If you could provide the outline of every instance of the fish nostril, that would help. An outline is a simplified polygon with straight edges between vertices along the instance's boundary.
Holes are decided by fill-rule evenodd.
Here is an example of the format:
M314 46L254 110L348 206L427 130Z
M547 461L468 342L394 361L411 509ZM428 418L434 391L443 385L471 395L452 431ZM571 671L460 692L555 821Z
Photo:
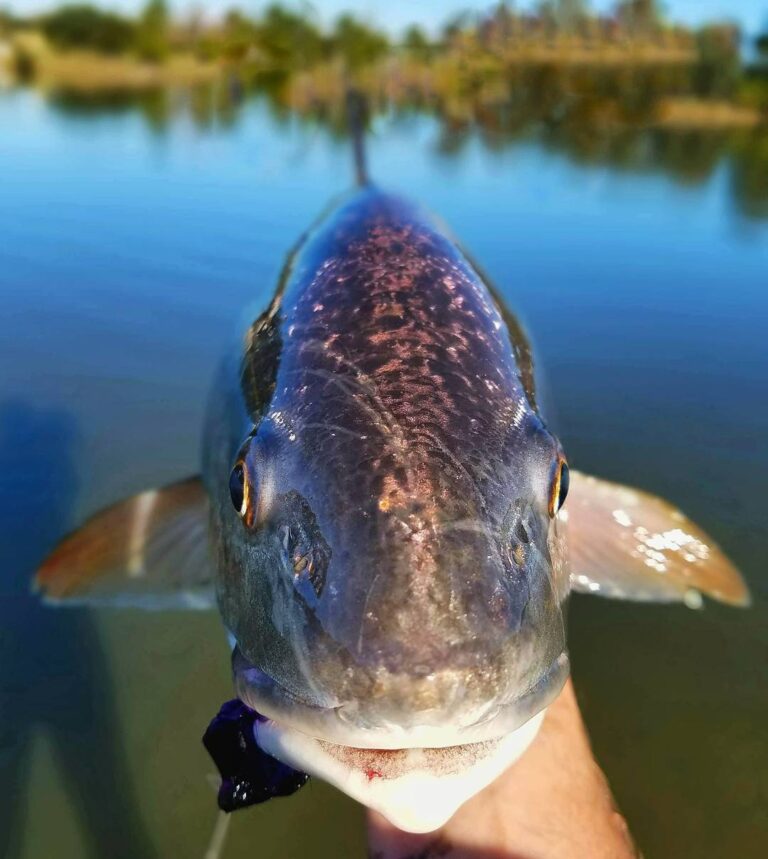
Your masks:
M515 535L520 544L524 544L526 545L530 543L530 535L526 526L525 520L521 518L517 523L515 530Z
M278 528L277 535L287 568L292 571L295 583L301 591L305 582L310 585L316 597L320 597L324 587L331 551L320 530L313 512L304 498L295 492L287 494L282 500L283 511L287 522Z

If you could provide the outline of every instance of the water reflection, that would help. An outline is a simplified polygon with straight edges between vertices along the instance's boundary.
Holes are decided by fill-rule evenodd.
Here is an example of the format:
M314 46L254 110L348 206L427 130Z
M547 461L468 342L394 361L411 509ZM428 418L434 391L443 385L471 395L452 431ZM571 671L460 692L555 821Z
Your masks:
M730 170L732 197L740 213L751 218L768 218L768 128L732 130L717 128L666 128L655 122L657 104L664 94L684 86L686 71L678 67L631 68L607 71L541 65L522 68L503 81L484 82L476 88L439 101L422 92L382 93L371 99L372 113L396 121L417 114L428 114L438 121L437 151L444 157L457 157L476 139L490 151L500 152L524 139L534 139L548 148L565 154L576 163L603 164L614 169L643 173L661 173L682 184L704 184L721 165ZM257 99L268 107L271 120L278 126L293 122L320 129L337 140L347 135L343 101L320 92L296 95L295 84L278 77L263 77L246 84L234 74L217 84L185 90L109 91L94 93L59 91L48 96L52 107L73 117L136 111L156 134L166 134L175 118L187 117L200 132L235 127L247 102Z
M70 417L59 411L47 411L13 399L0 405L0 567L3 572L0 594L0 792L0 856L21 855L24 818L21 814L34 736L45 731L67 793L76 808L89 856L141 859L155 855L136 808L128 773L120 722L112 700L112 683L93 620L86 609L54 610L44 607L30 592L30 578L43 557L70 524L70 515L78 483L73 459L78 436ZM43 821L47 812L32 799L31 814Z
M749 217L758 218L768 218L768 134L759 134L755 133L737 143L732 172L732 191L735 199L739 201L741 210Z

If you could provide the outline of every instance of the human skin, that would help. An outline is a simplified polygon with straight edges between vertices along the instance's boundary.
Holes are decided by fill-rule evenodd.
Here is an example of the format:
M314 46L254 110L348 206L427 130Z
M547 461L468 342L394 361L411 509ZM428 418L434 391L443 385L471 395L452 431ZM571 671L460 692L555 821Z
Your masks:
M373 859L436 859L440 857L472 859L636 859L640 855L633 844L626 822L616 807L607 780L594 758L572 685L570 680L558 698L549 708L537 738L518 762L487 788L464 805L441 830L425 835L413 835L400 832L374 811L368 813L369 856Z

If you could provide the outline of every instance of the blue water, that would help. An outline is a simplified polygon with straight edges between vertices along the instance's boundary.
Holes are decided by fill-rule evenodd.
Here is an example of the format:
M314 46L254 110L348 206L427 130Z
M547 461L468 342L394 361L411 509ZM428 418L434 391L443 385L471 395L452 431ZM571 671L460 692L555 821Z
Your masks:
M214 616L42 610L28 593L28 577L58 537L104 503L196 472L203 401L217 361L244 308L267 302L285 254L301 232L352 178L346 145L312 124L276 119L261 102L248 102L233 123L202 126L181 109L159 130L138 110L70 112L27 90L0 94L0 613L0 856L203 856L216 816L211 766L198 739L230 688L226 645ZM680 184L661 168L635 172L573 162L566 152L525 138L492 152L472 134L458 150L447 149L437 119L414 117L377 119L369 144L372 169L380 184L408 193L440 214L493 279L532 335L553 421L575 467L659 492L679 504L713 534L745 572L756 601L749 613L710 605L702 612L575 599L570 613L574 674L596 750L641 847L649 857L763 857L768 849L768 689L765 682L768 659L765 508L768 479L768 348L768 221L748 218L733 194L732 166L725 156L696 184ZM315 782L294 798L234 816L225 857L362 856L362 815L351 801Z

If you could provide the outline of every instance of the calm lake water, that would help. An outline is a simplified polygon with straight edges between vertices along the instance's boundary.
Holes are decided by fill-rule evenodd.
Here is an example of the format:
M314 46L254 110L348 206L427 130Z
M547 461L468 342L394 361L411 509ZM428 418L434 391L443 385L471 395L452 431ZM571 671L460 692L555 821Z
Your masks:
M286 251L317 214L352 179L347 145L315 125L277 118L256 100L227 122L215 119L203 126L182 109L159 124L139 108L81 110L20 90L0 95L0 644L0 854L15 857L203 857L217 817L211 764L200 743L201 732L231 690L226 643L215 615L42 609L28 593L29 577L57 538L103 504L197 471L202 406L217 360L245 306L267 302ZM724 154L704 176L686 182L655 166L652 151L640 170L582 161L532 135L492 147L472 133L452 147L434 118L414 116L376 120L368 154L378 183L413 195L444 217L528 325L549 393L553 421L575 467L663 494L679 504L713 534L744 571L755 597L752 610L634 606L581 597L572 600L570 625L575 679L596 751L647 857L763 857L768 854L768 580L765 575L768 468L768 220L748 217L734 193L734 166ZM233 816L225 857L363 856L363 816L358 806L321 783L312 783L297 796Z

